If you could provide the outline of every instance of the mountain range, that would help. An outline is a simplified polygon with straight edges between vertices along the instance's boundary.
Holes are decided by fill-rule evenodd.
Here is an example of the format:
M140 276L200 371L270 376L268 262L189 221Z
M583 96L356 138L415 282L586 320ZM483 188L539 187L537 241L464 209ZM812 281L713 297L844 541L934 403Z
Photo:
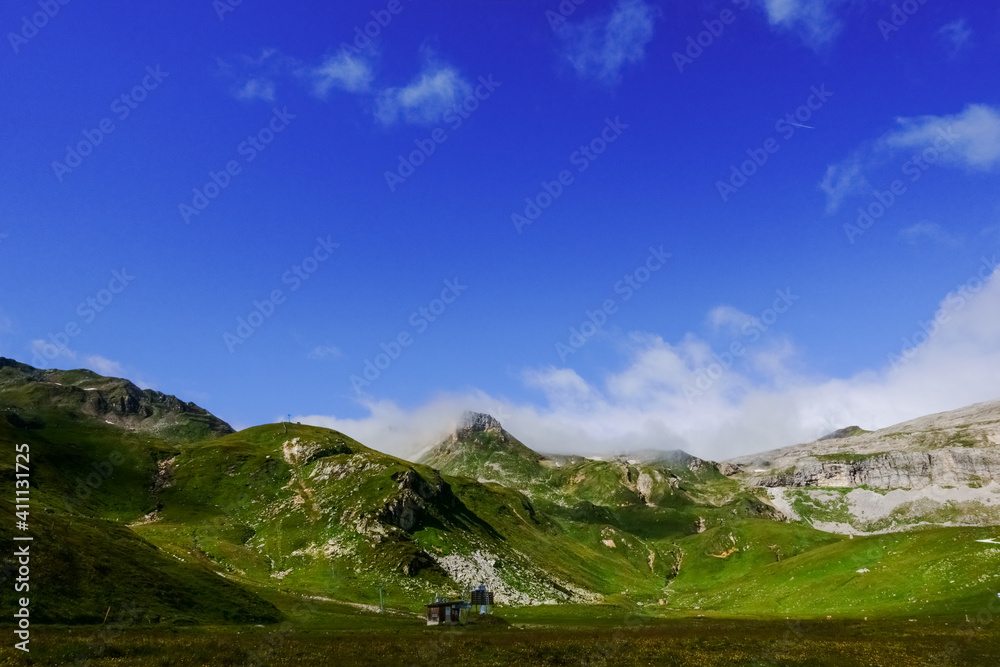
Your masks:
M537 453L488 415L468 412L453 434L410 461L380 453L337 431L300 424L268 424L237 431L198 405L85 370L42 370L0 358L0 441L30 445L32 534L36 536L31 585L39 591L32 605L36 623L97 623L110 607L133 606L139 619L152 623L270 623L283 619L287 597L334 600L362 608L383 604L410 614L436 595L458 596L473 585L486 584L502 605L564 604L623 605L650 614L716 614L736 616L901 616L950 614L984 604L1000 587L1000 544L992 543L1000 517L1000 402L985 403L872 432L851 426L815 442L717 463L676 451L644 451L601 458ZM15 504L0 499L0 537L13 537ZM4 554L0 580L14 576L14 561ZM8 479L13 479L13 454L0 463ZM4 603L12 601L12 586L2 586Z

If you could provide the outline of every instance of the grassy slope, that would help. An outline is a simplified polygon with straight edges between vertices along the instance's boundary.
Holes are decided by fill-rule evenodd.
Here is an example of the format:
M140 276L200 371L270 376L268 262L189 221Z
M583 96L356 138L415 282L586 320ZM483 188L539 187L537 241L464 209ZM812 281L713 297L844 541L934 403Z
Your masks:
M976 614L995 598L1000 590L1000 547L974 541L997 536L994 529L937 528L851 539L833 535L779 562L760 546L778 536L735 530L741 547L752 541L752 550L737 553L724 560L695 557L687 561L677 581L672 605L683 607L699 606L704 610L751 615L792 615L803 617L923 616ZM719 538L706 533L688 547L696 554L713 551ZM799 530L794 526L784 526L790 532Z
M34 505L30 521L32 534L29 591L16 595L30 598L32 618L38 623L101 623L109 607L117 614L128 609L140 622L191 623L264 623L278 621L282 616L273 605L204 569L173 559L123 526L111 522L40 510ZM0 542L13 544L14 506L8 502L0 500ZM15 591L10 581L1 588L0 598L5 609L14 609ZM6 553L3 557L3 575L10 580L15 576L13 559Z
M50 622L100 622L110 605L114 610L127 606L137 607L142 618L177 623L271 622L282 615L266 601L219 578L216 574L196 564L177 562L124 525L154 510L158 501L150 486L161 460L176 454L184 445L146 434L131 433L78 413L47 405L37 392L60 391L47 385L5 386L0 398L0 441L8 454L0 459L0 477L14 479L13 443L29 443L31 472L30 517L31 533L37 536L32 548L32 605L36 620ZM0 501L0 534L6 542L13 532L13 505L6 499ZM13 586L2 586L4 604L12 601ZM4 575L9 577L12 563L9 554L3 554Z

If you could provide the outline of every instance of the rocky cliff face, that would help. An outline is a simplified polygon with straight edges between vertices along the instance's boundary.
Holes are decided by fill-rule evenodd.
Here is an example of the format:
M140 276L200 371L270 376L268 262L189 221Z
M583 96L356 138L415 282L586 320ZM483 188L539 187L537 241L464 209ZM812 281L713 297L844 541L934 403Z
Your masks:
M879 489L921 489L931 485L951 486L1000 482L1000 447L991 449L978 449L950 448L928 452L889 452L842 462L832 461L810 456L799 460L791 467L769 474L753 474L746 479L750 485L768 487L851 487L866 486Z
M855 427L844 429L814 442L733 459L720 465L720 470L753 486L778 487L857 487L918 489L932 485L955 485L984 484L1000 479L1000 401L993 401L921 418L872 432L863 431Z

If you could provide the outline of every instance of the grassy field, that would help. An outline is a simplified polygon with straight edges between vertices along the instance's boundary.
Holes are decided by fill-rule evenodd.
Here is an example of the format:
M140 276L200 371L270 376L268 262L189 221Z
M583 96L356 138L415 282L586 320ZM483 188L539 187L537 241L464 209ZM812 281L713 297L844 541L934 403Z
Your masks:
M161 666L214 665L434 665L443 663L494 666L523 665L682 665L689 666L774 665L844 666L993 665L1000 653L1000 622L981 625L936 621L866 623L854 621L814 621L804 622L710 619L633 619L629 622L592 618L590 625L518 624L483 627L428 628L415 618L367 617L373 623L365 629L331 631L289 623L264 627L135 628L112 623L104 627L40 627L34 634L30 658L6 645L2 649L2 665L62 664Z

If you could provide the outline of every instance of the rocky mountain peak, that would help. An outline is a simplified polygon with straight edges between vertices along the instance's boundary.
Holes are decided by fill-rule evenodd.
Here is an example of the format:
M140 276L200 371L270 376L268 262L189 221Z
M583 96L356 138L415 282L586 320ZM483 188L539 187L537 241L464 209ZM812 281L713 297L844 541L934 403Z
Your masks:
M500 422L489 414L467 411L463 415L459 426L459 430L468 430L482 432L494 432L499 433L503 430Z

